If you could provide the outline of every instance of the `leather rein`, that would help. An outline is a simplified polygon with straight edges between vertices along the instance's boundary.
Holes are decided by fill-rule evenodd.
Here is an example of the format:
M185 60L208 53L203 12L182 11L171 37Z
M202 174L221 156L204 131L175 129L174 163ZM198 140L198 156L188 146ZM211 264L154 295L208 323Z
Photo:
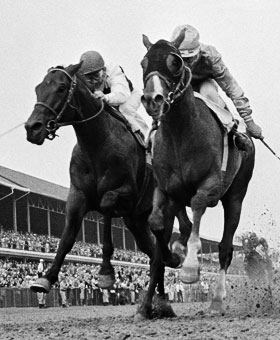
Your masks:
M57 136L56 132L59 128L63 126L76 125L84 123L89 121L97 117L102 113L104 108L104 103L101 99L101 107L99 111L94 115L88 118L77 121L61 122L62 117L64 112L68 106L76 111L82 117L81 113L79 108L72 105L71 102L77 84L76 79L76 74L73 78L66 70L58 68L51 68L49 72L59 71L64 73L71 81L70 87L68 93L66 100L60 112L58 112L53 108L47 104L43 102L37 102L34 106L42 106L46 108L54 114L56 118L49 121L46 126L46 131L48 132L47 139L52 140ZM89 88L86 86L87 90L92 94Z

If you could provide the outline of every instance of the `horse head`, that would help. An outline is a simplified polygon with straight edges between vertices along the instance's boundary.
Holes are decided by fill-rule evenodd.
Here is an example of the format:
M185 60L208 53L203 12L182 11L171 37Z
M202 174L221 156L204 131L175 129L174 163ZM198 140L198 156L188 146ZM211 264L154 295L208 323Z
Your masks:
M252 244L251 239L248 237L244 237L242 240L242 245L245 257L246 256L247 256L251 253L254 248Z
M74 120L81 119L79 110L75 104L74 93L76 85L76 74L80 68L82 63L82 62L75 65L71 65L66 68L60 66L49 69L47 74L39 85L37 85L35 90L37 98L37 102L31 115L25 124L25 128L27 132L27 140L32 143L42 145L45 139L54 139L56 135L55 133L58 128L63 125L70 125Z
M259 243L259 240L255 233L249 233L249 235L243 237L242 242L243 249L245 256L250 254L250 253L254 252Z
M143 35L143 43L148 50L141 63L143 70L144 91L141 100L147 112L155 120L160 119L162 115L168 112L171 104L176 100L181 97L191 80L191 71L185 66L179 50L178 48L184 38L184 29L174 41L170 42L162 39L154 44L152 44L147 36Z

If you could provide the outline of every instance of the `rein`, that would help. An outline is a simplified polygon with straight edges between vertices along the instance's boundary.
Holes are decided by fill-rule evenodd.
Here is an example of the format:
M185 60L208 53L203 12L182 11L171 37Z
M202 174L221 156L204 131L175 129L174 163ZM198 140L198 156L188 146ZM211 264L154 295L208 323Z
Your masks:
M181 98L184 94L191 81L191 77L187 77L187 73L188 67L184 66L182 70L180 79L178 83L171 82L167 77L163 76L160 72L156 71L151 72L146 76L144 80L144 84L148 83L147 82L152 76L157 75L167 86L169 90L169 92L167 96L164 100L167 106L167 110L163 113L167 114L170 109L170 105L177 101L181 99Z
M165 114L168 113L172 104L180 100L184 94L191 81L191 76L187 81L187 72L188 70L190 74L190 72L188 67L184 66L181 75L179 82L177 84L173 83L160 73L161 72L155 71L151 72L146 76L144 80L144 85L153 75L157 75L167 86L170 90L168 94L167 98L163 98L167 106L167 110L163 113ZM153 120L152 127L149 132L148 136L146 140L146 147L148 146L151 138L152 132L158 129L158 120Z
M62 108L59 113L53 108L47 104L43 102L37 102L34 106L42 106L46 108L54 114L56 118L47 122L46 129L48 133L47 138L53 140L57 136L55 133L59 128L63 126L76 125L84 123L89 121L99 116L103 111L104 107L104 103L101 99L101 107L99 111L94 115L88 118L78 121L60 122L63 114L67 107L68 106L77 111L81 117L80 109L76 107L71 104L71 101L77 84L76 79L76 74L73 78L66 70L58 68L53 68L48 72L60 71L67 75L71 82L67 98ZM91 93L91 92L86 85L87 90Z

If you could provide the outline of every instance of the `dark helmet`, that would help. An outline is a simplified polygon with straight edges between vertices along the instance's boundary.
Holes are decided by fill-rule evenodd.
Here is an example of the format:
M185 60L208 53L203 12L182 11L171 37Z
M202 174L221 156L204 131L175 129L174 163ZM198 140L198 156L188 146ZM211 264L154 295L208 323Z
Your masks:
M96 71L98 71L105 67L104 59L103 58L99 52L95 51L88 51L84 53L83 53L80 59L80 61L83 61L83 63L80 70L83 74L87 74Z

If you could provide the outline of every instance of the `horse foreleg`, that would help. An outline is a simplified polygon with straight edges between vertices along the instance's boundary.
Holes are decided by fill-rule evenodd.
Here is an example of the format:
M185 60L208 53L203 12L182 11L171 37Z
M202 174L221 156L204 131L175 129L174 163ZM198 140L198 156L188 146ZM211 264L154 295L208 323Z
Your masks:
M137 245L139 249L149 257L150 261L153 259L155 244L148 222L148 214L144 214L144 215L133 217L134 218L129 217L125 217L123 218L125 223L127 227L133 235L135 239Z
M161 231L164 229L163 216L162 208L164 203L166 202L166 197L162 191L157 187L156 187L154 191L153 198L153 208L149 218L149 224L154 234L157 231Z
M157 242L155 250L154 257L150 265L150 281L148 289L140 305L137 310L134 320L137 322L142 321L146 319L150 319L153 317L171 317L175 315L168 301L166 301L164 291L164 266L161 259L161 255L160 248L158 242ZM159 296L154 299L155 305L153 309L153 300L155 292L157 285L158 289Z
M115 274L114 269L111 263L111 258L113 254L114 250L112 239L111 226L111 217L109 216L104 216L104 225L103 246L103 250L101 267L99 272L98 279L98 283L100 288L107 288L112 287L115 282Z
M86 206L86 200L85 196L82 192L75 189L76 188L71 187L67 201L66 208L66 224L62 234L58 249L56 255L52 264L50 268L44 277L37 279L31 287L32 290L38 292L43 292L47 293L51 290L51 285L55 283L58 279L58 274L65 258L66 254L69 253L75 243L76 237L80 228L83 217L85 215L87 207Z
M197 191L196 195L192 198L191 202L191 206L193 214L193 224L191 234L188 240L187 245L187 255L183 263L182 268L180 272L180 279L184 282L189 284L194 283L198 281L200 277L200 270L198 258L197 254L201 249L201 241L199 235L200 225L201 219L208 205L210 200L209 198L212 191L205 185L204 190L201 189ZM212 181L208 184L212 186Z
M100 206L103 211L108 214L113 214L124 215L127 211L131 211L133 208L134 200L133 200L131 195L133 191L133 190L130 184L128 184L124 183L123 185L113 190L107 191L104 194L101 201Z
M169 201L161 190L157 187L154 192L153 203L153 209L150 215L149 220L150 226L152 231L156 237L161 250L162 259L165 265L173 268L177 268L181 262L180 256L175 253L171 252L168 246L172 232L175 215L175 206L174 202Z
M179 222L179 227L180 235L179 239L175 241L172 245L172 252L173 252L179 255L181 259L182 264L186 256L186 248L187 242L190 236L192 228L192 224L187 215L185 208L180 211L176 215Z

